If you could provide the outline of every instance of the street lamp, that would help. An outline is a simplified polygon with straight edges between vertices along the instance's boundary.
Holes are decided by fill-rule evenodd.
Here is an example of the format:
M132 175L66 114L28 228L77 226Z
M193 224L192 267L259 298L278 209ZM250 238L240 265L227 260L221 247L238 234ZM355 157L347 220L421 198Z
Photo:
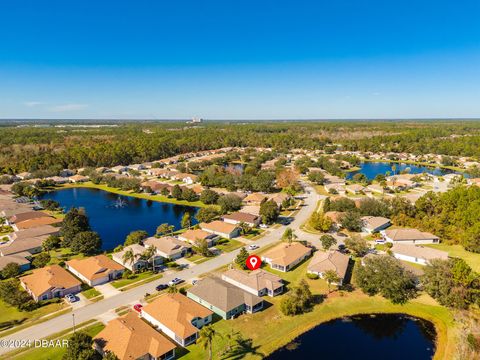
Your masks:
M75 315L76 314L72 313L72 317L73 327L73 333L75 333Z

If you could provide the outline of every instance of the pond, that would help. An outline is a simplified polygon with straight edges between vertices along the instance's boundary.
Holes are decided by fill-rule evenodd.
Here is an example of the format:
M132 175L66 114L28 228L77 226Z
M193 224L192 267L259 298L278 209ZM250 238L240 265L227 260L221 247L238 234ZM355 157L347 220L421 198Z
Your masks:
M115 194L101 190L88 188L70 188L49 192L43 195L41 199L51 199L57 201L67 211L72 207L80 207L84 208L89 218L92 229L100 234L103 243L102 248L106 250L114 249L117 245L123 244L127 235L133 230L146 230L151 236L155 233L157 226L164 222L175 226L175 229L179 229L184 212L189 212L192 217L192 223L196 223L194 216L198 208L154 201Z
M435 340L436 334L433 324L427 321L401 314L374 314L354 316L335 320L322 324L303 334L285 347L280 349L268 356L266 360L317 359L325 359L346 360L356 359L381 360L385 359L394 360L424 360L433 358L435 350Z
M420 174L425 172L431 174L439 176L444 175L455 172L451 170L435 167L424 166L420 166L402 163L378 162L363 162L358 165L360 170L347 173L346 179L351 179L355 174L360 173L364 174L369 180L373 180L377 174L381 174L385 175L388 171L392 176L394 173L391 166L395 165L396 167L395 173L398 174L406 170L407 168L410 169L409 173L414 174Z

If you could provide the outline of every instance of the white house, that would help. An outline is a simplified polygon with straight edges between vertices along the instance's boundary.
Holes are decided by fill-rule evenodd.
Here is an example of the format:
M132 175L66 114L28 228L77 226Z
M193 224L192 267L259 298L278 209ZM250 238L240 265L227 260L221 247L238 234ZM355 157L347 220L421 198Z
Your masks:
M400 260L406 261L422 265L427 265L432 259L437 259L448 260L448 253L444 251L439 250L427 247L418 246L412 245L399 244L395 244L391 249L394 257Z
M394 243L411 244L424 244L439 243L439 238L431 233L426 232L422 232L417 229L409 228L400 228L397 229L382 230L381 233L384 239L388 242Z

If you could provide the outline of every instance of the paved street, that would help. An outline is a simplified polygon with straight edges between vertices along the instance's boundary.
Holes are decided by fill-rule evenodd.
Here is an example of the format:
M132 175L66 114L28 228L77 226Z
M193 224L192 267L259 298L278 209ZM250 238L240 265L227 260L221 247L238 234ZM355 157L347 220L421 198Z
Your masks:
M149 283L118 294L97 302L75 310L71 313L65 314L52 319L40 324L35 325L1 339L10 340L30 340L41 339L61 331L72 327L74 313L75 323L79 324L88 320L96 318L110 318L112 310L118 307L131 304L142 299L146 293L155 293L155 288L160 282L164 283L169 281L175 277L179 277L187 281L198 277L202 274L210 272L233 261L240 249L238 249L232 252L223 254L210 260L182 271L167 275L160 280ZM317 194L314 190L304 184L308 193L305 199L304 204L295 217L294 221L289 225L299 237L299 240L318 241L318 235L309 234L299 230L299 228L308 218L322 196ZM279 240L283 233L286 226L283 226L269 231L260 239L251 243L256 244L261 248L271 244ZM0 348L0 354L14 350L9 348Z

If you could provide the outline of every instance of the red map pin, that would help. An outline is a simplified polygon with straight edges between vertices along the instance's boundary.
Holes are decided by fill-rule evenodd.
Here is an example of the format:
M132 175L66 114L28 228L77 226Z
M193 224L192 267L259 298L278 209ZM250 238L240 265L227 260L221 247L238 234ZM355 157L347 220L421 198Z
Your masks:
M246 260L246 266L251 270L255 270L261 267L261 259L256 255L250 255Z

